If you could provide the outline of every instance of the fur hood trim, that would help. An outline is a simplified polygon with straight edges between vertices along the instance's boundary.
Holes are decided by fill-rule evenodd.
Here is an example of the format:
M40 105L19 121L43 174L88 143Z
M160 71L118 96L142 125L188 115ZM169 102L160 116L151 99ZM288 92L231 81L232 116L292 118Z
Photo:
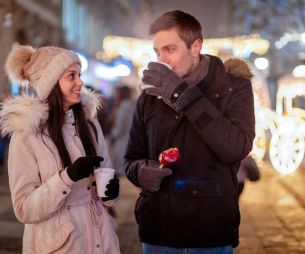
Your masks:
M93 91L91 91L83 87L81 90L81 103L83 106L85 113L86 116L88 120L92 120L96 117L97 113L97 110L102 108L101 104L100 95Z
M250 80L253 76L249 67L249 66L246 61L239 58L230 58L224 62L225 69L227 73L235 77L239 77L244 78Z
M2 104L2 109L0 113L0 125L2 135L10 135L15 132L25 131L25 133L36 132L38 131L40 125L46 121L48 117L48 108L47 104L43 103L39 100L26 96L18 96L8 100Z
M45 102L35 98L29 96L23 95L8 100L1 104L0 119L0 126L2 135L11 135L16 132L23 132L27 134L31 133L36 134L39 130L42 124L46 122L48 118L48 106ZM81 91L81 103L83 107L88 120L92 120L96 115L97 109L101 107L99 97L96 93L87 90L84 87Z

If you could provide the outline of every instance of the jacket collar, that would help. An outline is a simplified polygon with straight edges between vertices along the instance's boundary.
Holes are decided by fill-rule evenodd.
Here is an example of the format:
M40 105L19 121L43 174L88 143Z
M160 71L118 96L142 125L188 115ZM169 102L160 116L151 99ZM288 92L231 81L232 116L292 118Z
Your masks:
M232 90L232 77L242 78L251 80L252 75L247 63L243 60L236 58L231 58L223 63L220 58L216 57L217 56L207 55L210 59L209 68L207 76L199 83L199 87L204 93L216 98L222 97L223 95Z
M48 110L48 106L44 101L36 99L30 96L22 95L23 96L18 96L8 100L2 103L2 108L0 112L0 126L2 135L11 135L16 132L23 132L27 134L33 133L37 133L41 125L47 121L49 114ZM92 120L96 115L98 107L101 107L100 102L98 95L93 92L89 91L84 87L81 91L81 103L83 106L86 116L88 120Z

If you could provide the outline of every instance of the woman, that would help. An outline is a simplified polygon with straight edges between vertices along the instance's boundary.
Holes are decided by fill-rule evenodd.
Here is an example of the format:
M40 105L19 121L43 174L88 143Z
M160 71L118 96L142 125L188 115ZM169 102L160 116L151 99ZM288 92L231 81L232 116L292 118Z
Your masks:
M30 89L34 95L25 95L16 97L4 103L0 115L3 134L11 134L11 140L9 150L8 165L9 181L15 215L25 226L23 241L23 253L94 253L113 254L120 253L118 239L115 232L115 223L104 206L111 205L118 196L119 192L119 183L117 179L112 179L108 185L107 197L100 201L96 194L96 188L92 186L90 179L95 167L112 167L102 131L94 118L98 104L98 100L94 94L85 90L80 76L81 64L79 59L72 51L55 47L43 47L36 50L29 46L21 46L9 54L6 64L6 71L10 79L18 82Z

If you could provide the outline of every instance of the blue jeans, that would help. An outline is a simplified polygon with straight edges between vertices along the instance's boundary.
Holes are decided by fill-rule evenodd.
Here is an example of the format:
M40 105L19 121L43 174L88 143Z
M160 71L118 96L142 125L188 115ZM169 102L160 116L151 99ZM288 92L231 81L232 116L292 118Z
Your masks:
M209 248L175 248L163 246L153 245L143 243L143 254L233 254L233 250L232 246L217 247Z

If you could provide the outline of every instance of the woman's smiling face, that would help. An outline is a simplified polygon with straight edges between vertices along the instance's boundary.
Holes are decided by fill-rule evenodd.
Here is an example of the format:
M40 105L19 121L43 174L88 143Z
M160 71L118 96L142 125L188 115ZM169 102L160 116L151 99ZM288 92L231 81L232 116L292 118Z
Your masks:
M80 91L83 85L83 82L80 77L81 75L81 68L79 64L75 63L65 70L65 71L59 80L59 86L62 93L64 111L68 111L70 107L75 104L80 103Z

